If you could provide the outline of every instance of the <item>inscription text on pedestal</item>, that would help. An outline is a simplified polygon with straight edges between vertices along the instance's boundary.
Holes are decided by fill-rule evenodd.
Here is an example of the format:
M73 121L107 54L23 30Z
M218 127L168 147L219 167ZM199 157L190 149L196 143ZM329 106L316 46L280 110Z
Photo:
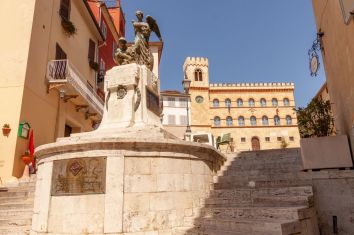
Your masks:
M95 194L100 194L105 193L106 164L106 157L91 157L89 158L78 158L62 160L58 160L54 161L53 168L52 184L51 193L52 196L72 195Z

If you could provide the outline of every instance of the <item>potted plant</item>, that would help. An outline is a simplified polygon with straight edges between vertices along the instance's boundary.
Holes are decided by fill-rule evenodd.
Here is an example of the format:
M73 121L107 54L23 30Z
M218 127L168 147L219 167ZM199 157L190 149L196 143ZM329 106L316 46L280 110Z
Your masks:
M314 169L337 168L353 167L347 135L335 135L334 125L330 101L325 101L315 97L305 108L298 108L294 110L297 112L298 125L301 138L300 142L301 148L301 155L304 169Z
M62 18L61 23L62 26L64 30L68 37L72 36L77 33L77 29L73 23L74 22L72 22L64 17L60 17Z
M8 137L10 132L11 132L11 129L9 124L4 124L2 128L3 135L7 137Z
M93 70L98 71L99 69L99 64L97 62L90 60L89 63L90 66Z
M22 159L25 164L28 165L33 161L34 157L32 154L31 155L29 150L26 150L24 155L22 155Z

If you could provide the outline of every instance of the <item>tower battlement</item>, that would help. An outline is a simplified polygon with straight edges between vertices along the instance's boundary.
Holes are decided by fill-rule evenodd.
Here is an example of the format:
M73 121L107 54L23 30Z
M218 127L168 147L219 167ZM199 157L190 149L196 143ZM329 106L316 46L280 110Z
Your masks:
M210 66L209 65L208 62L208 58L204 57L187 57L185 61L183 66L184 70L185 70L187 66L206 67Z

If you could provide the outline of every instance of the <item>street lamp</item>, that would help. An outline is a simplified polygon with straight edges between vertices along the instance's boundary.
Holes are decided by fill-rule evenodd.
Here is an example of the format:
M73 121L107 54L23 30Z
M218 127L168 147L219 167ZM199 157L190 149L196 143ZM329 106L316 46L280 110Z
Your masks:
M188 95L187 102L187 127L185 135L185 139L190 141L191 139L191 130L189 122L189 103L190 97L189 92L191 81L191 80L185 78L182 82L183 88L184 89L184 93Z

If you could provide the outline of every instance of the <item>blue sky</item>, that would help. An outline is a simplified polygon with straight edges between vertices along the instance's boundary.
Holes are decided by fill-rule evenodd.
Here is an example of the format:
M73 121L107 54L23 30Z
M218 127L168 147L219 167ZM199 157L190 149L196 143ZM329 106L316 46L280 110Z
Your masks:
M181 83L183 76L182 66L185 58L189 56L209 58L210 82L295 82L295 99L298 107L306 105L325 81L325 77L322 65L318 77L310 77L307 52L316 36L316 30L313 13L312 5L310 0L224 0L219 1L199 0L121 0L127 23L126 28L128 41L132 41L134 36L130 21L135 19L135 10L140 9L147 15L152 15L158 22L164 41L164 49L160 66L161 89L173 89L182 90ZM151 41L158 40L154 35Z

